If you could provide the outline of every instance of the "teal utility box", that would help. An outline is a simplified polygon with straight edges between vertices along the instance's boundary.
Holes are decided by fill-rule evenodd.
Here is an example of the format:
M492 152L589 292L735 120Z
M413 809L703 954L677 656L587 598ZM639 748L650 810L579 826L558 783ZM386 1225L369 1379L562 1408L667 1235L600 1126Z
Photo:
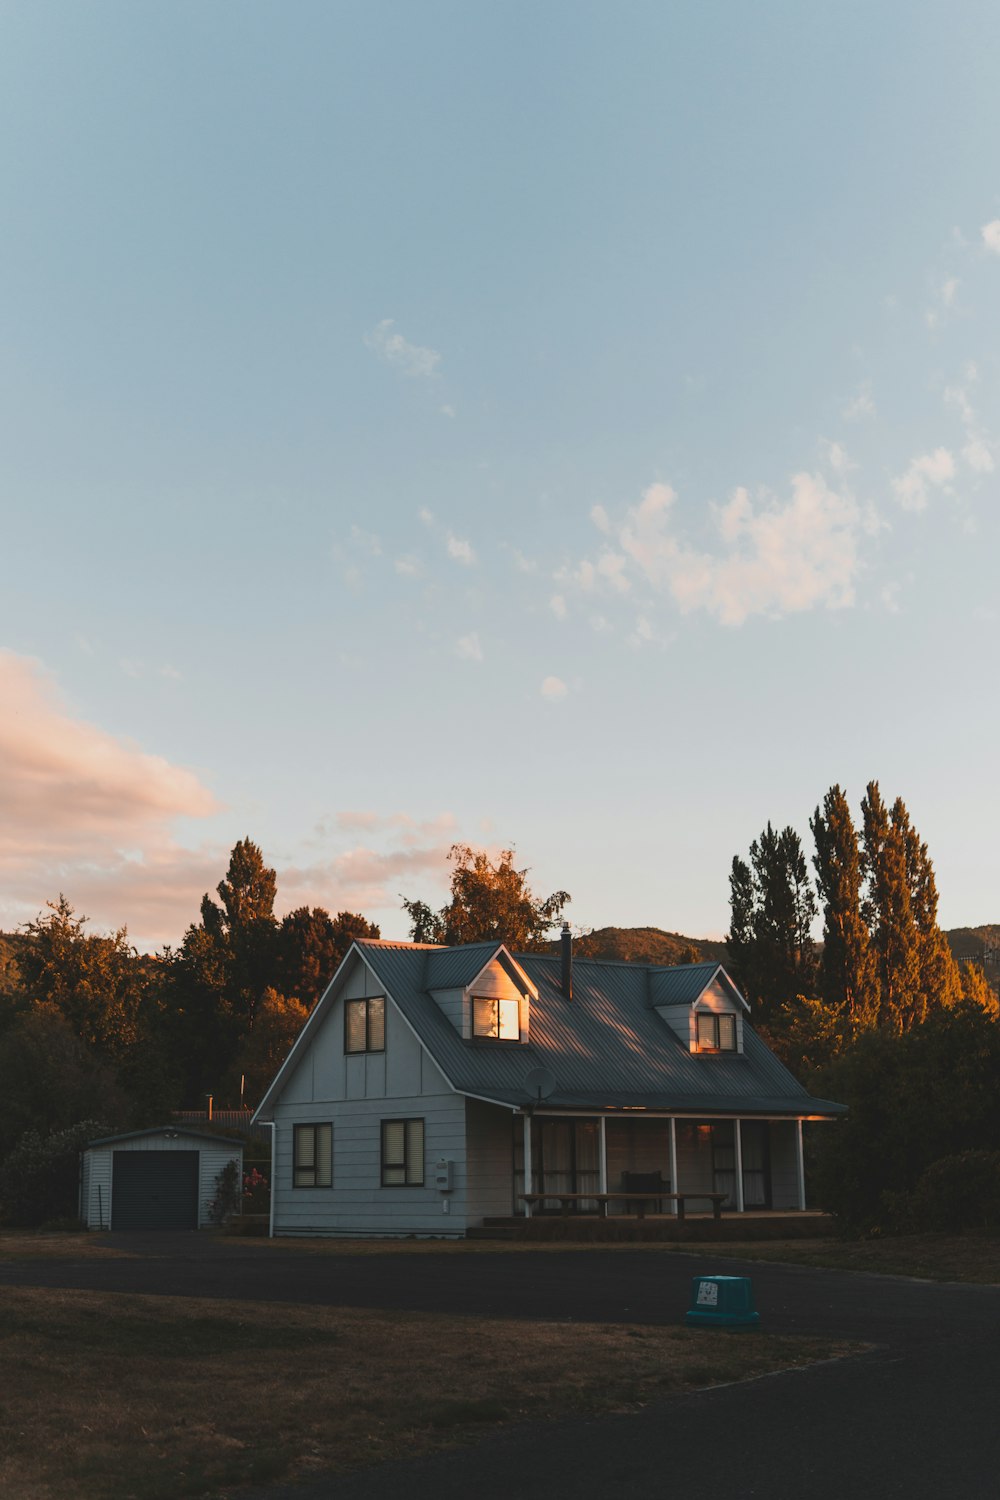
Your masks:
M686 1324L710 1327L759 1327L759 1313L755 1310L752 1283L749 1278L725 1275L695 1276L692 1281L691 1305L685 1316Z

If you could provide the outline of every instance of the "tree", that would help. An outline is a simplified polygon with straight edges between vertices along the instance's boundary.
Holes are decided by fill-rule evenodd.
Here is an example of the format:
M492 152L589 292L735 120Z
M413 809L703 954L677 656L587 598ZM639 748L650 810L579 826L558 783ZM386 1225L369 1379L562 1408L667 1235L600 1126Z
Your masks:
M48 902L49 914L25 925L27 939L18 951L21 986L30 1005L51 1005L67 1020L76 1037L108 1058L121 1060L135 1043L139 1016L147 986L147 973L123 928L109 937L85 934L86 916L77 916L62 893L56 903Z
M309 1008L294 996L286 996L273 989L267 989L261 999L254 1028L243 1036L225 1085L228 1096L234 1098L242 1092L245 1101L256 1107L283 1063L308 1017Z
M823 944L819 973L821 995L830 1007L844 1009L852 1025L872 1021L877 1013L878 996L877 977L868 927L862 914L863 871L858 837L845 794L837 784L829 789L810 822L816 848L814 860L818 892L824 915Z
M799 836L790 826L779 833L769 823L750 848L750 865L735 857L730 875L732 916L727 943L748 998L765 1020L798 995L811 993L815 980L815 953L810 930L817 909Z
M923 1020L932 1008L951 1007L960 1001L962 988L958 969L937 923L937 890L927 846L913 828L907 808L899 797L888 811L875 781L869 783L862 805L864 824L864 865L868 890L862 909L869 925L879 981L879 1023L903 1031Z
M534 896L527 884L528 869L515 869L513 849L502 850L494 863L485 850L455 843L447 856L452 864L451 901L437 913L424 902L403 899L403 906L410 916L412 941L442 943L449 946L491 940L504 943L513 951L539 951L544 948L550 930L557 924L571 896L562 889L543 899Z
M333 919L323 908L300 907L288 914L282 921L278 935L276 983L282 993L296 997L310 1009L328 983L356 938L380 938L380 929L359 914L342 911Z
M962 1003L950 1009L937 1008L903 1032L890 1025L865 1032L810 1084L815 1094L848 1104L848 1116L816 1134L812 1179L821 1206L835 1213L849 1227L866 1230L898 1227L897 1206L933 1162L967 1151L971 1144L982 1150L1000 1150L1000 1112L997 1108L996 1080L1000 1066L1000 1026L978 1006Z
M23 1014L0 1037L0 1146L0 1159L7 1154L27 1131L35 1130L45 1134L68 1127L79 1119L99 1117L108 1120L112 1126L123 1126L130 1118L129 1102L121 1090L113 1065L79 1039L66 1017L51 1003L42 1002Z

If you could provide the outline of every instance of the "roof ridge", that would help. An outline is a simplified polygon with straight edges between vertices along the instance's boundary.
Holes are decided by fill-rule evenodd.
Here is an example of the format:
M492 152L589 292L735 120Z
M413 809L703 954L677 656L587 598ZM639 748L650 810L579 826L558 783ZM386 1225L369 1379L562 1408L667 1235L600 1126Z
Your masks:
M386 948L442 951L449 951L446 945L410 942L403 940L360 938L354 940L361 946Z

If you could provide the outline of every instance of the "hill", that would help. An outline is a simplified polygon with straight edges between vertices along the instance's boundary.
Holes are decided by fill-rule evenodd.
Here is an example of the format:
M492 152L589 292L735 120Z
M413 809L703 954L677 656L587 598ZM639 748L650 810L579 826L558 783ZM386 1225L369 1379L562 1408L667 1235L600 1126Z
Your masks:
M725 942L706 939L694 939L684 935L650 927L627 928L607 927L586 934L574 940L574 953L581 957L670 965L710 960L721 963L727 962Z

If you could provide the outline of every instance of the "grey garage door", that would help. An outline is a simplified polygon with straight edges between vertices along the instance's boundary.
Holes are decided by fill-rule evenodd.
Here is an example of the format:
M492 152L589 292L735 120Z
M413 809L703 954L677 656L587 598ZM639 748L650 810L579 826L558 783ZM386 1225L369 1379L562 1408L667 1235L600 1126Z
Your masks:
M112 1230L165 1229L194 1229L198 1227L198 1151L115 1151L113 1161Z

